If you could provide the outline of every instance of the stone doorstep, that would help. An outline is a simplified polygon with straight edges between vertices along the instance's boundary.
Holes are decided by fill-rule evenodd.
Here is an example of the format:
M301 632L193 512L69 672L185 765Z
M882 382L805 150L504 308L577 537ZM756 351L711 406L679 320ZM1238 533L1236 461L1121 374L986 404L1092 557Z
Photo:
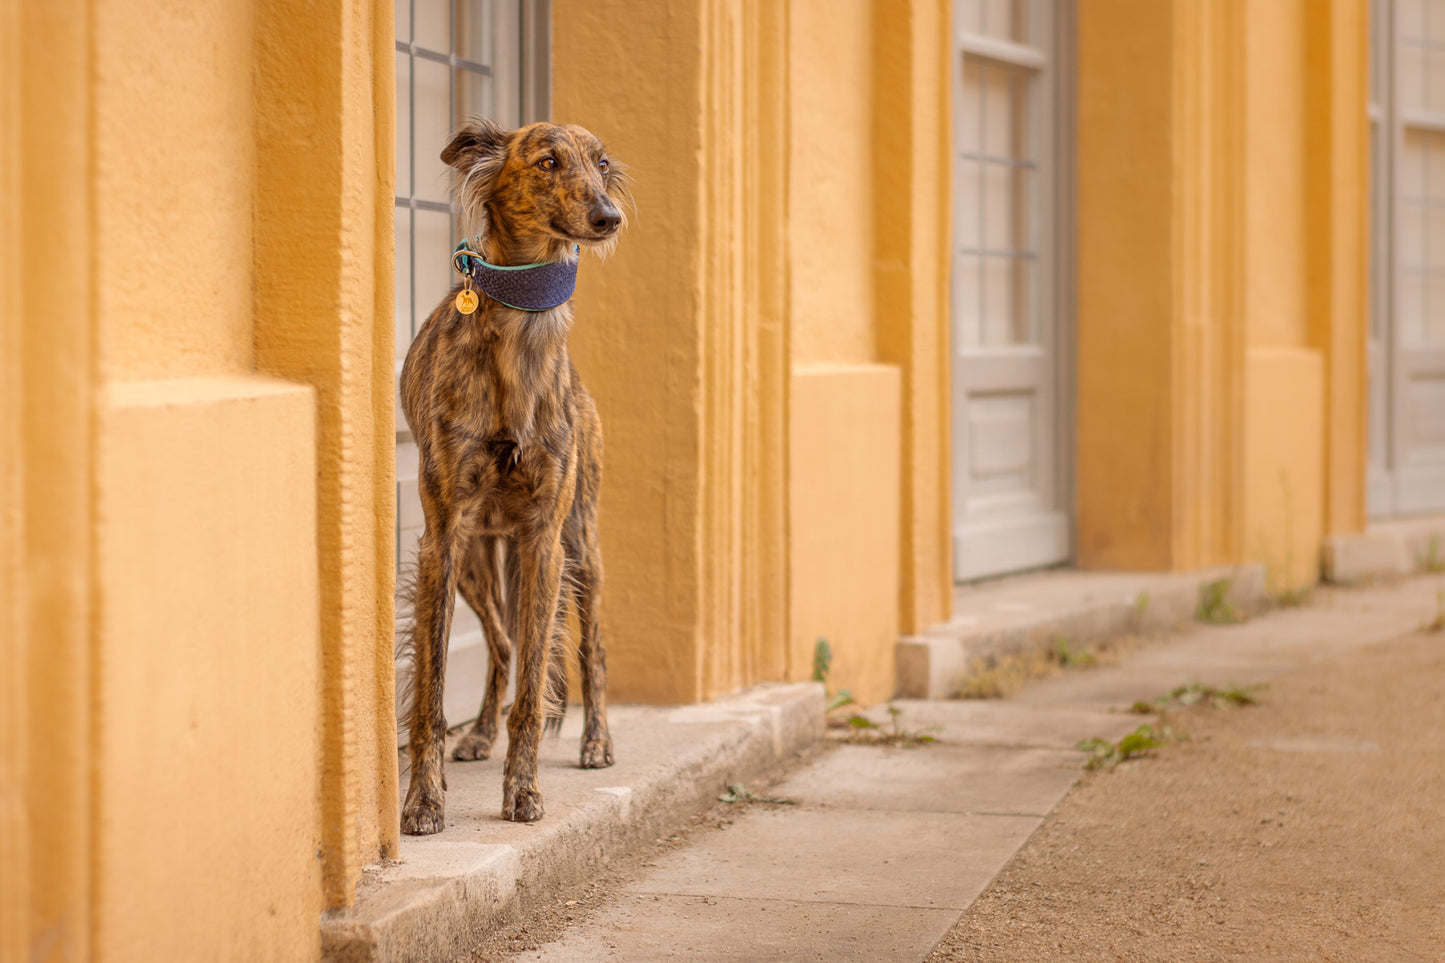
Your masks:
M1003 656L1050 648L1060 636L1073 645L1094 644L1125 635L1166 632L1194 618L1203 585L1224 578L1231 580L1226 599L1244 613L1256 611L1267 603L1264 566L1258 564L1185 573L1094 573L1058 569L1012 576L960 587L954 598L955 618L920 635L902 637L896 648L899 697L937 699L955 696L962 681L979 666Z
M691 816L707 808L728 784L755 782L819 742L823 736L824 694L820 684L765 684L715 702L677 708L617 705L608 710L618 763L607 770L581 770L576 765L582 713L572 706L560 737L544 739L540 774L547 813L537 824L519 825L499 818L503 739L488 761L447 764L447 827L435 837L403 837L399 859L366 868L352 908L327 914L321 921L322 959L339 963L453 960L496 928L527 916L565 887L586 879L614 856L677 831Z
M1408 576L1445 566L1445 516L1437 515L1371 524L1364 533L1327 537L1322 545L1321 558L1323 576L1326 581L1346 585Z

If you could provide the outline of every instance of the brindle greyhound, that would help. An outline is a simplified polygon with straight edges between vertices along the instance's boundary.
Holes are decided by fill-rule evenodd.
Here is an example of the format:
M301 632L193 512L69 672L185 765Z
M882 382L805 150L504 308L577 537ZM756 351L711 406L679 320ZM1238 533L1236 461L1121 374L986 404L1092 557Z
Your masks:
M511 132L488 120L473 120L455 134L440 156L454 171L456 192L478 240L473 246L482 264L462 253L460 264L475 271L484 296L472 291L471 274L429 317L410 348L401 376L402 408L419 448L419 490L426 523L419 545L409 645L414 667L409 713L411 777L401 819L405 834L432 834L444 828L444 754L443 677L455 594L459 590L481 619L492 659L480 717L453 749L454 760L486 759L496 738L514 639L519 663L515 699L509 714L501 816L520 822L536 821L544 812L536 761L544 724L559 726L567 686L561 646L567 595L575 606L580 628L579 660L585 719L579 760L584 768L608 767L615 762L605 714L605 656L598 620L602 570L596 525L603 442L598 413L569 358L570 294L579 247L612 248L623 223L622 202L628 196L625 176L595 136L580 127L534 124ZM531 304L523 274L493 269L545 265L552 278ZM483 274L511 286L491 297Z

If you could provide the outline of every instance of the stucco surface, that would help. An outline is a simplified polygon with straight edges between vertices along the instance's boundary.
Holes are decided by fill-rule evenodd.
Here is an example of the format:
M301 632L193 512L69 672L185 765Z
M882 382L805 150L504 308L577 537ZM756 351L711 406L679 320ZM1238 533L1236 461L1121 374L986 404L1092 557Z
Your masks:
M254 16L250 4L219 0L150 5L143 15L126 0L100 0L93 7L94 45L91 73L94 127L91 145L96 202L93 235L74 237L77 261L92 257L107 378L156 378L241 371L251 368L252 195L255 160L252 93Z
M874 38L872 34L872 5L864 0L804 0L790 4L789 57L789 226L793 315L791 354L795 363L864 363L876 360L873 303L874 190L888 187L874 184L873 154L880 150L905 146L876 144L872 138Z
M1093 6L1079 21L1078 172L1078 239L1077 557L1082 567L1165 570L1174 566L1172 536L1174 510L1172 309L1177 270L1174 260L1171 70L1172 3L1110 3Z
M320 759L316 737L322 691L317 601L314 405L310 388L245 376L132 383L108 390L100 422L97 572L101 585L100 645L94 666L96 830L94 960L311 959L319 953L320 873Z
M1251 415L1246 423L1246 498L1244 508L1245 549L1250 560L1264 562L1270 590L1280 592L1313 585L1318 579L1323 528L1324 409L1322 360L1319 352L1297 349L1255 349L1248 352L1246 394Z
M727 446L731 439L702 436L702 293L698 285L702 254L702 174L697 167L704 137L698 113L703 81L697 56L702 26L695 6L633 4L625 15L593 5L560 0L553 6L554 118L580 124L595 132L634 177L635 211L615 253L605 264L585 255L573 301L576 321L570 344L576 365L599 407L606 447L600 516L602 550L607 576L603 602L611 694L616 699L679 703L697 698L701 688L700 463L706 446ZM621 59L599 38L625 35L630 55Z
M894 648L898 640L899 462L900 373L896 367L880 365L808 367L795 371L790 391L792 486L791 503L792 665L810 666L816 639L827 638L834 659L827 683L832 690L848 689L866 705L893 697L896 679Z

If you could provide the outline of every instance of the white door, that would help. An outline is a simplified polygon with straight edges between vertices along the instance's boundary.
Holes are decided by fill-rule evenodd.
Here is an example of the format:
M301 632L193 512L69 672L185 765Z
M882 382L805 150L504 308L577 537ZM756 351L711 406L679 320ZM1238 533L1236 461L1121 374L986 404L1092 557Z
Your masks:
M451 132L470 116L483 115L511 127L546 115L548 4L543 0L396 0L396 188L395 369L398 376L414 334L454 283L450 255L462 229L450 208L448 171L439 156ZM477 715L485 682L487 651L480 624L465 602L458 599L451 633L444 702L447 719L454 724ZM423 520L417 489L417 450L397 402L397 563L399 577L414 561ZM409 667L397 666L401 685ZM411 613L398 609L398 625Z
M1057 4L1052 0L955 0L956 43L953 67L954 191L951 315L952 319L952 433L954 577L963 580L1056 563L1069 558L1071 523L1065 504L1064 425L1060 413L1061 302L1055 224L1060 197L1057 181Z
M1368 351L1370 383L1369 512L1375 519L1445 511L1445 4L1436 0L1377 0L1372 6L1372 207L1373 253L1370 338Z

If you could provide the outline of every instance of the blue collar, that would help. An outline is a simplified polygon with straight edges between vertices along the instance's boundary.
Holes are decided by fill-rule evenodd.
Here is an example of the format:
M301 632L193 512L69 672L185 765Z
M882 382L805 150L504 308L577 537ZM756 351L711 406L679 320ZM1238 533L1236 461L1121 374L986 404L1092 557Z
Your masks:
M531 312L545 311L560 306L572 296L576 285L578 260L547 262L516 266L497 266L487 262L464 241L458 244L453 256L453 265L460 273L469 274L478 289L492 299L508 307Z

